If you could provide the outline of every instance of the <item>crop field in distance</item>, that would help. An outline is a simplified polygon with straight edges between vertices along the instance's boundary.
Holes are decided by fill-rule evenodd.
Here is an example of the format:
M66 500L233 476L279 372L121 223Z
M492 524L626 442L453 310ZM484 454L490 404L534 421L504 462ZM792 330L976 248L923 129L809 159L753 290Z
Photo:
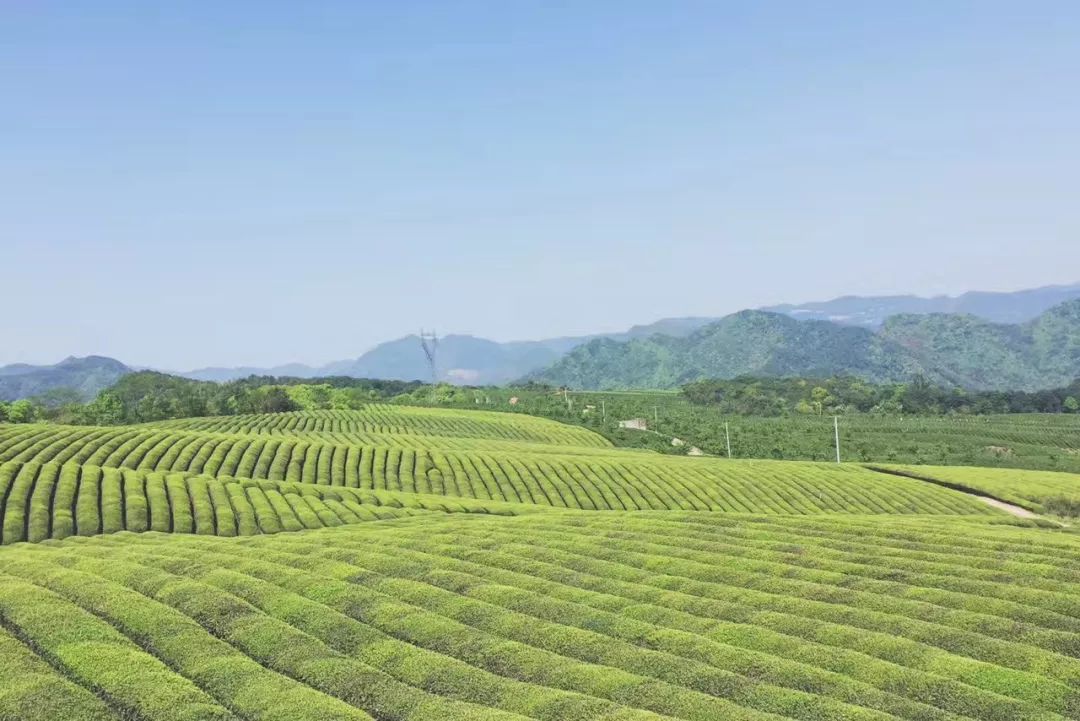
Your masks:
M1071 523L1080 477L1071 473L902 464L683 457L618 447L587 427L518 413L376 405L357 411L321 411L177 420L133 426L0 425L0 721L139 719L148 721L376 719L380 721L734 719L1010 721L1080 719L1080 537ZM984 496L1012 503L1037 515L1023 519L985 503Z
M768 417L725 414L715 407L690 403L682 394L666 391L553 392L518 389L484 389L461 394L452 402L462 408L489 408L516 415L530 414L581 425L619 440L619 444L683 454L693 446L710 455L727 456L726 424L735 458L829 461L835 459L833 416L827 413ZM891 414L853 413L839 416L842 460L850 462L976 466L1065 471L1080 474L1080 414L1038 414L907 416ZM645 422L647 432L619 429L619 421L637 418ZM673 448L671 438L679 438L684 444Z

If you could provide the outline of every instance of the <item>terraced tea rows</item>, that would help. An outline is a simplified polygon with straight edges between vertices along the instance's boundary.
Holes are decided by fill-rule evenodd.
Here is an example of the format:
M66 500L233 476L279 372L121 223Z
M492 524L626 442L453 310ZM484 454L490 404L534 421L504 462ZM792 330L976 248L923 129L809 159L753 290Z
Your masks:
M5 544L127 531L138 532L152 531L227 536L266 534L334 526L402 516L422 511L495 513L510 514L540 510L535 507L415 494L402 494L294 483L105 468L74 464L0 463L0 543Z
M963 489L967 489L1009 502L1038 513L1051 513L1059 515L1080 516L1080 475L1071 473L1026 470L931 466L903 466L887 465L882 468L914 477L930 479Z
M331 444L260 435L230 435L144 428L99 428L42 426L0 430L0 462L78 464L103 467L275 480L410 493L429 494L595 510L707 510L774 513L814 513L823 512L984 514L992 511L964 495L917 481L887 476L859 467L826 464L681 458L605 450L593 455L580 455L430 451Z
M170 534L115 535L0 548L0 717L26 720L139 718L151 721L222 719L402 719L750 720L785 719L1034 721L1080 717L1080 537L984 521L877 517L762 517L709 513L604 514L557 511L518 517L434 514L312 531L234 539Z
M153 424L121 427L131 434L151 431L162 434L158 437L196 436L200 438L225 437L234 438L242 436L252 441L279 443L284 439L297 442L352 446L371 446L419 451L437 450L472 451L488 451L508 453L554 453L568 455L601 455L608 453L622 455L626 452L607 447L560 445L553 445L530 441L514 441L483 438L465 438L394 433L385 434L327 431L262 432L258 431L227 433L216 431L199 431L187 429L178 429L170 424L159 427ZM0 444L8 433L14 437L31 429L57 431L65 427L59 425L39 426L0 426ZM80 431L89 434L101 428L82 426L66 427L71 434ZM77 434L60 438L61 443L81 441L81 437Z
M512 453L548 453L597 455L611 449L602 447L546 444L534 441L504 440L484 438L417 435L402 433L373 433L334 431L288 431L251 429L247 431L228 432L224 435L241 435L275 439L286 438L302 441L344 445L372 446L418 450L479 451L494 451ZM223 432L184 429L184 431L203 435ZM175 433L173 426L146 426Z
M190 419L162 422L153 425L162 427L214 432L292 435L297 433L346 434L362 437L398 435L488 439L598 448L609 447L610 443L600 435L579 427L556 423L532 416L479 411L460 411L379 404L372 404L361 410L332 410Z

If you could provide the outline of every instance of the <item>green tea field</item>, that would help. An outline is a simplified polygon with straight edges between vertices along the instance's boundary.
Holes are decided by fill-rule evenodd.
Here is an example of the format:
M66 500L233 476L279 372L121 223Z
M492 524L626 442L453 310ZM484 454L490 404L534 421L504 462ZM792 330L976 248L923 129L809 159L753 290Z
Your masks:
M1044 499L1080 487L1080 477L1060 474L1002 476L973 468L888 467L888 473L855 464L680 457L617 448L585 428L517 414L372 405L369 409L194 419L120 427L0 426L0 719L279 720L370 720L517 719L621 721L652 719L1042 720L1080 718L1080 535L1055 522L1016 518L982 501L980 493L1055 516Z
M1070 517L1080 517L1080 477L1075 474L1048 471L984 468L886 465L881 468L915 478L924 479L960 489L1000 499L1037 513L1048 514Z

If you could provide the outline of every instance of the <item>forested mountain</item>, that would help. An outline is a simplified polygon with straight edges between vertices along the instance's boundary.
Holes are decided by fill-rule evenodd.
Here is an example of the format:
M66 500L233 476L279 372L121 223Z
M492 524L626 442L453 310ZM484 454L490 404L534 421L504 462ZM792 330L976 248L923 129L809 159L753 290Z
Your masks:
M587 389L644 388L669 388L702 378L732 378L745 375L764 376L804 375L826 377L846 373L881 381L899 381L928 370L900 346L894 346L867 329L843 326L824 321L798 321L785 315L760 311L742 311L712 323L683 338L658 335L622 342L605 339L594 340L572 351L548 369L529 375L530 380Z
M826 321L863 330L881 330L881 338L814 325L799 330L789 323L770 329L768 343L754 339L745 356L732 356L729 348L761 330L757 324L774 325L749 311L722 318L698 317L667 318L619 332L502 343L468 335L448 335L440 339L438 369L440 381L474 385L500 384L525 376L615 387L627 385L668 386L716 369L728 373L803 373L808 369L843 372L852 364L853 371L878 380L906 380L910 368L921 369L937 381L977 388L994 387L1036 388L1068 381L1076 363L1070 357L1069 333L1059 326L1073 321L1052 315L1026 331L1015 325L1029 321L1053 305L1080 297L1080 284L1003 293L973 292L954 297L920 298L915 296L845 297L826 302L766 307L765 316L779 314L803 321ZM395 380L428 380L429 372L417 337L412 335L380 344L356 358L315 366L297 363L274 366L210 367L174 374L193 379L224 382L254 375L305 378L341 376ZM68 386L89 397L130 369L117 361L93 357L67 360L56 366L13 365L0 367L0 400L27 396ZM684 359L685 339L692 345L700 340L713 348L704 358ZM903 352L889 351L889 339L903 346ZM926 348L929 333L936 340L933 348ZM814 350L800 347L813 338ZM608 373L607 364L623 366ZM578 354L559 362L577 348Z
M101 390L111 385L123 376L131 372L130 368L115 359L97 356L89 356L84 358L69 357L54 365L37 366L25 364L14 364L0 367L0 400L8 401L35 396L61 389L73 389L83 401L91 399Z
M781 314L748 310L728 316L683 338L656 336L621 343L605 339L594 340L577 348L549 368L529 375L527 379L584 389L669 388L702 378L732 378L743 375L768 376L817 376L850 375L877 382L904 382L919 374L932 382L974 389L1007 389L1030 390L1064 385L1080 376L1080 298L1054 307L1028 323L1016 325L996 324L968 315L934 314L924 316L904 315L889 319L880 332L822 321L798 321Z
M1055 306L1028 323L1011 325L991 323L968 315L933 314L924 316L902 315L889 318L879 332L882 336L902 346L923 365L934 370L949 383L966 388L1031 390L1064 385L1080 376L1080 298Z
M718 317L675 317L635 326L623 332L552 338L533 341L497 342L468 335L448 335L440 341L439 362L439 380L462 384L500 384L545 368L580 346L598 340L612 341L619 344L632 340L646 340L658 334L672 338L683 338L708 325L723 320ZM1065 286L1052 286L1014 292L970 292L956 297L878 296L865 297L849 296L824 302L780 305L762 309L802 320L820 320L877 330L889 316L901 314L963 313L996 323L1021 323L1031 320L1047 309L1064 301L1080 297L1080 284ZM296 363L271 367L206 368L179 374L189 378L222 382L254 375L287 376L305 378L340 375L401 380L428 379L429 373L416 336L412 335L378 345L358 358L338 361L316 367ZM806 333L826 332L805 328ZM667 372L658 372L660 377L669 377ZM835 361L823 364L832 368ZM634 352L646 352L635 347Z

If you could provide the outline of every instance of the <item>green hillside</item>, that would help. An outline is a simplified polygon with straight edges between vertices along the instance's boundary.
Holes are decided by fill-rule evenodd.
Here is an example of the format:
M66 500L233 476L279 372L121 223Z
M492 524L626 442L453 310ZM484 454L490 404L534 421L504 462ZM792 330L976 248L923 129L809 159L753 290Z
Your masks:
M11 718L111 719L686 719L1064 719L1080 714L1077 597L1080 544L1075 537L971 521L797 519L677 513L616 518L563 512L515 518L445 514L243 539L154 534L71 539L49 546L23 545L2 549L0 657L6 672L0 707Z
M203 431L294 435L300 433L313 433L329 438L345 436L358 440L391 440L402 435L436 437L443 441L454 438L539 443L544 445L599 447L611 445L604 438L588 430L523 415L511 416L493 412L475 411L464 414L460 411L381 404L368 404L361 410L321 411L269 414L256 414L157 422L148 426Z
M51 469L52 477L64 463L93 467L277 481L437 495L595 510L712 510L775 513L838 512L875 513L978 513L984 510L965 496L907 479L886 478L857 466L685 458L602 449L594 453L533 453L483 450L451 451L349 445L253 434L200 433L141 428L79 428L23 426L0 434L0 461ZM7 507L15 513L25 505L30 489L10 482ZM41 497L51 496L51 484Z
M102 390L112 385L132 370L115 359L96 356L82 358L70 357L54 365L42 366L19 364L0 366L0 401L10 401L60 391L70 391L83 400L91 400Z
M702 378L732 378L740 376L785 376L824 377L849 375L875 382L904 382L919 374L934 382L974 389L1034 389L1065 385L1080 376L1080 300L1071 300L1047 311L1033 321L1019 325L995 324L972 316L943 314L895 316L887 320L879 332L821 321L797 321L787 316L759 311L744 311L726 317L682 338L659 336L622 342L598 339L578 347L550 367L527 377L531 380L582 389L671 388Z
M0 426L0 720L115 719L151 721L359 719L384 721L733 719L740 720L1050 720L1080 716L1080 536L1046 522L1020 520L970 495L936 483L854 465L677 457L616 448L583 427L517 414L373 405L364 409L202 418L121 427Z
M926 479L1004 500L1035 512L1075 518L1080 516L1080 474L1033 470L991 469L958 467L885 465L881 468L916 478Z

